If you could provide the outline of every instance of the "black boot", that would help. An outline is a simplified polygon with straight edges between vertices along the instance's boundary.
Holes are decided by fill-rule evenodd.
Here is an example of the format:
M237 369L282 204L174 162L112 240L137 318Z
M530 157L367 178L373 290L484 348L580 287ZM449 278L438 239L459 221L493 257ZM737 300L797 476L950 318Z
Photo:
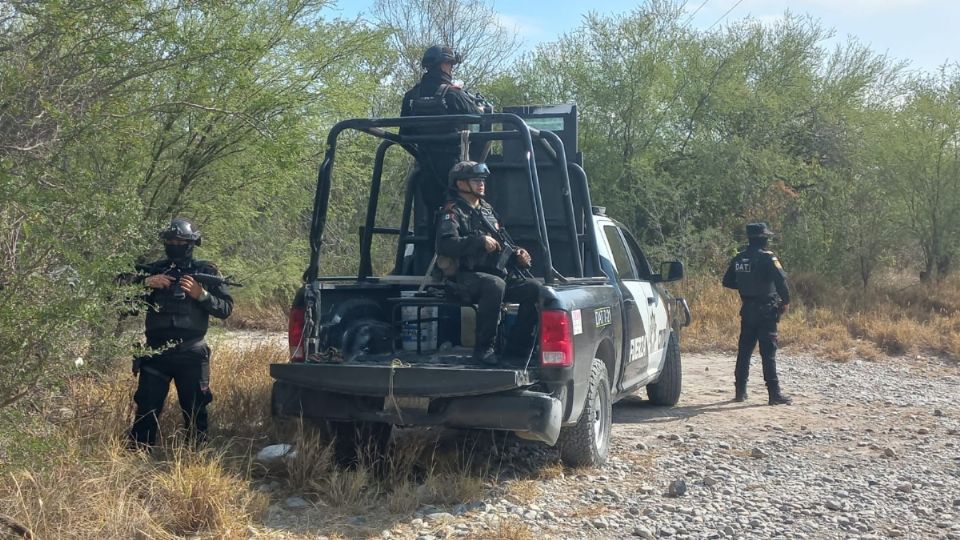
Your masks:
M734 401L737 402L745 402L748 398L748 394L745 382L744 384L736 384L736 391Z
M789 397L781 393L779 383L776 383L768 385L768 393L769 397L768 401L768 405L791 405L793 400Z
M494 347L490 346L491 347L479 347L474 349L473 357L474 361L490 366L496 365L498 363L498 359L495 353Z

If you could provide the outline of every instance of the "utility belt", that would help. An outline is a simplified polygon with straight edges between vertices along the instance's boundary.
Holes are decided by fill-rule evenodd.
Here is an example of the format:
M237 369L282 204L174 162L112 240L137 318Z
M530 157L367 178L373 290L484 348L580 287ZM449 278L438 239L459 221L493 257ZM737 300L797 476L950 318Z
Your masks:
M196 352L203 350L206 346L205 337L199 337L181 341L172 346L168 347L161 346L160 355L167 353ZM144 356L153 356L152 354Z
M742 297L742 303L741 316L745 316L747 310L751 311L755 314L759 313L764 318L773 320L775 322L779 322L781 313L780 312L781 300L776 297L763 296L765 297Z
M182 341L171 347L163 350L158 353L142 355L134 358L133 363L134 372L141 371L168 381L172 378L151 366L162 362L165 355L181 353L197 353L200 359L201 373L201 382L204 386L209 384L209 370L210 358L208 352L209 350L203 337Z
M779 305L780 299L775 297L767 296L760 297L741 297L743 304L749 304L757 306L764 305Z

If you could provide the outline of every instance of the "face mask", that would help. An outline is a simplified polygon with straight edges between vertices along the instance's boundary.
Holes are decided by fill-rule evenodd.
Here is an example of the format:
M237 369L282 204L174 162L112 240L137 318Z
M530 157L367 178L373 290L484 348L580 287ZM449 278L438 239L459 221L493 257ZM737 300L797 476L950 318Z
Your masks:
M193 244L185 244L181 245L165 244L164 247L166 256L173 261L180 261L192 259Z
M749 244L764 249L768 246L769 238L762 237L749 238Z

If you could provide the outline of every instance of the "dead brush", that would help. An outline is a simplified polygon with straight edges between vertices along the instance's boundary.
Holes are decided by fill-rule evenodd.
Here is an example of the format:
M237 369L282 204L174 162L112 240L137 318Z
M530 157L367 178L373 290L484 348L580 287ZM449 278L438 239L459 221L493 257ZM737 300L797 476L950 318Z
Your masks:
M40 470L14 473L0 479L0 511L9 515L29 529L35 538L181 538L188 535L212 535L216 537L245 536L248 523L265 511L267 501L262 495L251 491L243 478L226 471L221 462L221 456L214 451L194 452L182 448L166 450L174 458L168 461L157 461L144 455L126 451L121 439L106 439L86 448L73 443L62 455L49 457L48 465Z
M286 298L269 298L264 300L237 302L231 316L222 323L225 327L233 329L278 331L285 331L287 327L287 322L290 300Z
M533 540L535 536L529 525L519 518L511 516L507 516L497 520L496 524L492 526L490 530L474 533L466 537L469 540Z
M216 343L212 346L213 356L211 360L211 388L214 394L214 400L210 407L210 413L218 435L256 440L263 440L270 435L268 428L271 424L270 409L270 396L272 381L269 375L269 364L286 362L288 353L283 344L275 341L262 341L251 345Z
M230 473L229 468L223 465L223 454L210 450L195 452L186 450L184 446L178 446L173 452L173 459L161 463L148 479L146 490L143 496L152 515L161 529L178 537L210 531L222 537L246 536L247 524L265 512L268 501L264 495L250 490L249 484L244 478Z
M960 358L960 276L952 276L938 285L926 284L896 276L885 276L869 288L849 288L825 281L822 277L798 273L790 277L794 297L790 312L780 321L780 345L810 351L831 360L846 361L858 358L877 360L890 356L912 355L922 352ZM687 279L676 292L689 300L693 316L693 324L684 331L682 346L687 351L730 350L735 348L739 329L739 299L736 292L722 288L717 277L699 276Z

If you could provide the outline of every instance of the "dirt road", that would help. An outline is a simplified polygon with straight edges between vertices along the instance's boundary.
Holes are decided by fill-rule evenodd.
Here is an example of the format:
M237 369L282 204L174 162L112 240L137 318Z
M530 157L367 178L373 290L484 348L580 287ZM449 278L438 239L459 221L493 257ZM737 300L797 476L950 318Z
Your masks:
M753 366L749 401L733 403L732 355L684 355L683 362L684 389L680 404L672 409L653 407L637 396L614 405L614 427L610 464L598 470L561 470L552 451L517 441L508 444L506 464L498 481L490 484L483 499L446 507L424 507L408 516L358 515L335 518L325 509L288 510L278 501L262 532L270 536L315 538L319 535L384 538L683 538L960 538L960 408L956 403L960 381L960 366L931 358L893 359L880 363L858 362L836 364L804 356L780 358L782 386L795 398L795 406L768 407L759 364Z

